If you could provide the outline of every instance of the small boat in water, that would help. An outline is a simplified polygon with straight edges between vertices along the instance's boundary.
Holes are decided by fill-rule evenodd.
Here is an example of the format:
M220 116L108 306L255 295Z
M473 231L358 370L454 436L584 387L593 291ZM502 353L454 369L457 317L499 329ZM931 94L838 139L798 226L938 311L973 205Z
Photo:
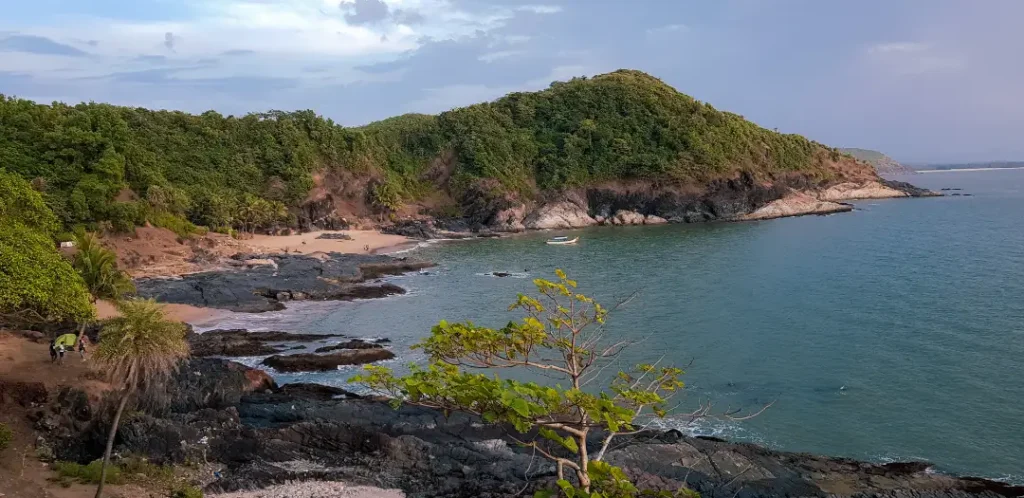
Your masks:
M547 244L552 245L569 245L574 244L580 239L577 237L570 239L564 236L554 237L546 241Z

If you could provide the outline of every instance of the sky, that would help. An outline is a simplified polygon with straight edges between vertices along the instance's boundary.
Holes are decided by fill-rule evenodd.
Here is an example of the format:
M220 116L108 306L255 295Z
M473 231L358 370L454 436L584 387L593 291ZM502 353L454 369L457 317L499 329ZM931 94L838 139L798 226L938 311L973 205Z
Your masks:
M1024 159L1024 28L1024 1L1014 0L289 0L4 0L0 20L0 93L48 103L90 101L195 112L213 109L229 115L274 110L311 109L344 125L358 125L409 112L433 113L499 97L508 92L544 89L552 81L599 74L622 68L644 70L689 95L779 131L799 133L829 145L877 149L901 161L917 163Z

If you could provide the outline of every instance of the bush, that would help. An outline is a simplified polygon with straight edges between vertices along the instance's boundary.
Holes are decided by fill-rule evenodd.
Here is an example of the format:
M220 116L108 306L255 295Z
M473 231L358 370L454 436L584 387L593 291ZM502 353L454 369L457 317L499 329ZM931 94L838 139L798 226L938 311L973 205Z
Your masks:
M100 482L101 468L101 460L96 460L87 465L83 465L72 462L57 462L53 464L53 469L61 480L73 480L83 484L97 484ZM114 465L109 465L107 471L106 482L109 484L122 484L124 481L121 467Z
M171 498L203 498L203 494L202 490L197 487L189 485L187 485L176 488L171 495Z
M207 230L197 226L183 218L165 211L150 212L147 216L148 221L154 226L170 230L183 239L187 239L194 235L204 235Z
M8 447L9 447L13 440L13 432L6 424L0 423L0 451L2 451Z

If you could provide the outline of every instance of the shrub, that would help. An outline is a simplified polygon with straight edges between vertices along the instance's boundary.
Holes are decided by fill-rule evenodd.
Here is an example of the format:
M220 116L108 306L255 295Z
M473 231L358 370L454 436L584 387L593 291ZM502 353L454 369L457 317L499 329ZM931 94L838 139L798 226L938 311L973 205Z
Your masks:
M171 493L171 498L203 498L203 493L201 489L197 487L189 485L185 485L177 488Z
M8 447L9 447L13 440L13 432L6 424L0 423L0 451L2 451Z
M83 484L98 484L100 481L102 461L96 460L87 465L83 465L72 462L57 462L53 464L53 469L61 480L66 479L73 480ZM107 468L106 482L112 484L120 484L124 482L123 476L121 468L115 465L112 465Z

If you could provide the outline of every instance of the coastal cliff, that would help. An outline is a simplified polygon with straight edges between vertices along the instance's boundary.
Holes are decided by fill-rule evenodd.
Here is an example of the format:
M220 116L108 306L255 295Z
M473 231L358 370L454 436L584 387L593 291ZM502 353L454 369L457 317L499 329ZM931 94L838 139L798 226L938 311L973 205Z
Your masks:
M926 197L941 195L906 183L879 179L834 183L814 184L801 177L789 177L773 182L759 182L750 174L740 174L735 179L715 181L706 187L668 188L638 183L626 185L618 183L552 193L538 201L520 201L513 197L504 197L477 205L473 217L439 219L420 217L399 221L385 227L385 231L415 238L436 238L459 237L466 232L516 232L528 230L567 229L603 225L651 225L669 223L695 223L717 221L745 221L815 214L828 214L850 211L854 208L844 201L863 199Z

